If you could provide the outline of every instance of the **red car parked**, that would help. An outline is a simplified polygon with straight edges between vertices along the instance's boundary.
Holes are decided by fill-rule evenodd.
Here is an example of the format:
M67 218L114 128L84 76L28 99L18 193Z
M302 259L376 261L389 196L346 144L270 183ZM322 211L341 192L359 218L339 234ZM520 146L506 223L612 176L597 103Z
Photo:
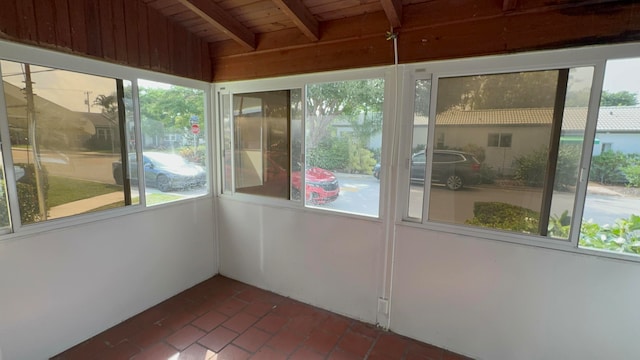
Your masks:
M340 188L339 183L335 175L331 171L316 167L305 170L305 177L306 202L319 205L329 203L335 200L339 196ZM300 171L294 171L292 174L292 189L294 192L294 198L298 198L300 196L301 182Z

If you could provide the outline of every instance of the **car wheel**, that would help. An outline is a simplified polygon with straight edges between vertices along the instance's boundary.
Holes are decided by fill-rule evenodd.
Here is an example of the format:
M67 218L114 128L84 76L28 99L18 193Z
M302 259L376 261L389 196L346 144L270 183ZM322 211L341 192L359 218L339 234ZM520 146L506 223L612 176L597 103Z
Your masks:
M161 174L157 176L156 181L156 185L159 191L166 192L170 190L170 181L168 177L164 175Z
M123 185L123 178L122 169L120 168L118 168L113 171L113 176L116 184L119 185Z
M463 178L456 174L452 174L447 177L446 181L446 185L448 189L456 191L457 190L461 189L463 186Z
M313 192L311 192L310 195L308 202L311 204L317 204L318 202L319 195L317 193Z

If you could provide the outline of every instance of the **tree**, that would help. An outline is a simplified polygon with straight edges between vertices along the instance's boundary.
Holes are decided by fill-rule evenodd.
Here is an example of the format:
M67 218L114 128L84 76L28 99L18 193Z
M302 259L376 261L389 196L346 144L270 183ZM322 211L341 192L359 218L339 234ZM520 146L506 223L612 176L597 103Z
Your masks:
M330 126L335 120L339 119L349 122L353 132L353 136L361 141L380 131L382 127L382 108L384 92L384 84L382 79L369 79L371 80L345 81L310 85L307 89L307 108L306 129L307 133L306 142L308 148L312 148L318 145L331 135L331 130Z
M190 118L195 115L202 119L204 118L204 98L201 90L176 86L172 86L168 89L162 88L155 88L141 87L139 90L139 97L141 118L143 121L150 120L158 121L163 125L165 130L177 131L190 127Z
M94 105L102 107L102 114L103 114L110 119L112 119L116 117L118 111L116 94L114 93L108 95L98 95L95 99L93 103Z
M600 105L603 106L631 106L638 105L637 93L632 93L628 91L610 92L604 90L602 93Z
M440 79L436 113L440 113L450 109L469 110L523 108L548 108L554 106L558 77L558 71L551 70L547 71L540 71L458 77Z

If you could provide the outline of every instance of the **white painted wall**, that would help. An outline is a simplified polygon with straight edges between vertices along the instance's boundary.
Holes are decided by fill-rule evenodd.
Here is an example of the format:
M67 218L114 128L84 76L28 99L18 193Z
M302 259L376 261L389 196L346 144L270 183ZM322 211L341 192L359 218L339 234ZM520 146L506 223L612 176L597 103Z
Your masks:
M212 198L203 198L153 208L147 211L23 237L0 241L0 347L5 360L46 359L216 274L217 262L214 238L213 203Z
M220 273L243 282L287 296L326 309L371 323L376 323L378 290L382 283L381 279L383 267L383 235L381 222L372 220L362 220L333 213L254 204L221 198L219 202L218 214L220 237Z
M640 335L640 314L638 310L640 266L635 263L513 244L399 226L396 233L395 259L390 330L479 359L503 360L536 359L637 359L640 352L640 344L637 340Z
M612 144L612 151L620 151L626 154L634 154L632 153L640 154L640 134L618 133L601 133L596 133L596 137L600 142L594 146L593 156L601 154L602 144L607 143Z

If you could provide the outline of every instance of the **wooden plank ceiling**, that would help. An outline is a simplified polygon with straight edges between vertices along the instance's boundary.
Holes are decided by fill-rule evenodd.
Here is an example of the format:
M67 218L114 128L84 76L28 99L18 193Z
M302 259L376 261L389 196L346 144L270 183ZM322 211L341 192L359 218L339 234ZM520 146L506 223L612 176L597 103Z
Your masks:
M421 46L410 44L411 50L400 44L401 62L450 57L466 56L603 42L594 37L603 35L614 41L629 41L637 38L637 26L628 26L638 17L638 7L635 1L621 0L139 0L208 44L215 80L259 77L316 70L320 71L360 65L366 66L383 64L393 60L393 55L383 43L397 33L412 41L420 41ZM468 38L470 50L466 52L451 48L458 38ZM579 25L585 21L591 22L591 29L602 25L607 32L599 34ZM428 43L442 45L426 56L421 48ZM562 16L562 24L553 24L553 30L548 27L546 19ZM430 36L442 29L448 31L447 38L454 41L444 42L441 36ZM327 50L335 56L348 56L354 58L337 60L325 55ZM285 70L278 57L287 57L289 71ZM302 66L292 62L302 58L313 63ZM520 39L509 38L512 33L520 36L524 33L531 36ZM529 21L532 28L519 30L519 26ZM490 41L492 36L503 43L492 46ZM473 38L474 34L488 38L479 42ZM250 65L254 73L246 72L246 65ZM255 70L259 63L264 69ZM535 23L546 24L535 28ZM624 23L611 23L622 19ZM487 52L481 49L488 44Z

